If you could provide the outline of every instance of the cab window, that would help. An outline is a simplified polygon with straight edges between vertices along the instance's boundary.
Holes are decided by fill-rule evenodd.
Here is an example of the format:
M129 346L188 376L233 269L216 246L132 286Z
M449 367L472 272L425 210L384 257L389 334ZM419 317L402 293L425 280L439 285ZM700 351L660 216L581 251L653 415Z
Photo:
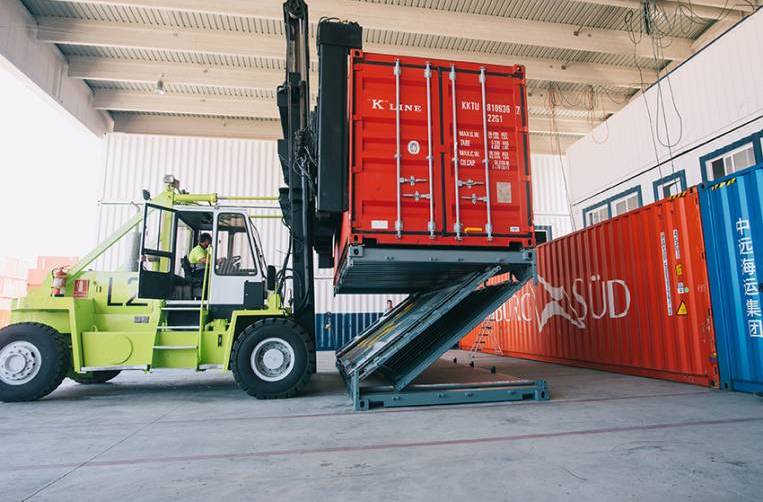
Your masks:
M176 250L176 256L181 257L186 257L190 252L194 245L194 231L186 222L179 218L177 227ZM175 275L183 275L182 265L181 260L176 260L175 267Z
M219 213L218 218L217 242L215 248L215 272L217 275L242 276L258 275L258 269L247 230L246 216L238 213Z

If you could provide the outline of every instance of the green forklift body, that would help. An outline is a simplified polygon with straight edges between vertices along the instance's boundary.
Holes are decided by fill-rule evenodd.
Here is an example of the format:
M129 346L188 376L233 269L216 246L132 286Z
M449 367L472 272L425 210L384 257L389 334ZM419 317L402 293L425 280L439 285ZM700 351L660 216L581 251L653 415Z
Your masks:
M41 285L30 290L26 297L16 300L11 315L11 323L32 322L48 325L70 339L73 372L80 373L110 370L176 368L196 370L229 369L232 347L237 335L253 322L264 318L290 316L290 311L282 305L282 299L278 293L270 291L256 309L246 309L243 302L218 311L206 300L176 302L171 300L175 266L177 211L214 207L219 198L214 194L188 194L178 191L176 186L169 186L166 191L145 205L144 212L133 217L78 263L69 269L63 296L52 296L52 275ZM101 255L128 233L141 226L149 212L154 210L159 225L172 231L155 233L158 240L148 241L144 224L141 242L141 272L97 271L86 269ZM205 273L202 298L208 298L208 281L210 274L208 265ZM173 316L187 320L181 326L172 320ZM143 263L151 262L152 270L144 270Z

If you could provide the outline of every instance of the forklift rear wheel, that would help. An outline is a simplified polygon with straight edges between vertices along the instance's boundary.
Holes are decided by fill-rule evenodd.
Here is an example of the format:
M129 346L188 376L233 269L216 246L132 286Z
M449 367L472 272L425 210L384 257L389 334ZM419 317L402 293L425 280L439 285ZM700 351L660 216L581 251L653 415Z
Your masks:
M250 395L260 399L286 398L296 396L309 381L312 369L315 365L315 353L312 340L302 327L293 321L285 318L270 318L253 323L240 334L233 347L231 357L231 367L238 385Z
M46 325L38 323L18 323L6 327L0 330L0 401L7 402L32 401L42 398L57 388L65 376L70 365L69 349L63 336L56 330Z
M116 370L110 371L97 371L85 373L84 374L71 372L67 377L80 384L102 384L107 382L119 375L122 371Z

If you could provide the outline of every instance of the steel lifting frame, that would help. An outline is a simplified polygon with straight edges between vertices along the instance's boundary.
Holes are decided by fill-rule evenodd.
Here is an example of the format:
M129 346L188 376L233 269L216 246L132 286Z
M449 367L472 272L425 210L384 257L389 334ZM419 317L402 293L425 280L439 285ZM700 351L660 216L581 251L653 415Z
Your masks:
M423 405L475 403L523 400L548 400L550 394L545 380L520 380L438 384L413 384L414 380L437 361L451 347L514 294L533 276L534 268L528 267L516 277L516 281L487 286L486 281L502 271L501 267L494 266L468 275L450 286L434 291L413 295L375 323L353 340L337 351L337 368L344 379L355 410L366 410L377 407L391 407ZM385 377L390 385L378 386L362 386L363 382L372 375Z

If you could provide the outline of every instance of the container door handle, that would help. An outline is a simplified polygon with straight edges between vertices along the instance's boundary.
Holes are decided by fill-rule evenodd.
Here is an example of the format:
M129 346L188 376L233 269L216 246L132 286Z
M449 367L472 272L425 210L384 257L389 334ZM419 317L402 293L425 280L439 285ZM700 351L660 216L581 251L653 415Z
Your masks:
M396 164L396 179L401 180L401 135L400 112L400 77L401 69L399 60L397 58L393 71L395 77L396 95L396 152L395 156ZM401 186L399 182L396 185L396 220L395 225L396 235L399 240L402 236L403 225L401 215Z
M413 186L418 183L422 183L428 181L426 178L416 178L413 176L411 176L408 178L401 177L399 181L402 185L408 184L412 186ZM430 191L431 189L431 181L430 183Z
M461 199L470 201L473 205L476 205L478 201L479 202L487 202L487 197L484 196L482 197L477 196L476 194L472 194L471 196L462 196Z
M477 181L473 180L471 178L465 181L459 181L459 187L464 187L471 188L474 186L484 185L485 183L481 181Z
M486 208L486 226L485 226L488 242L493 240L492 232L491 208L490 195L489 155L488 142L488 128L487 113L486 90L486 73L484 67L480 69L479 79L481 86L483 125L484 162L486 196L485 194Z
M429 199L429 217L428 228L430 239L435 239L434 204L432 195L433 193L433 164L432 141L432 125L431 102L431 72L430 63L427 62L424 74L426 80L427 102L427 125L428 131L427 136L428 142L427 159L428 163L429 191L430 196ZM411 177L412 181L415 178Z
M461 229L459 191L460 180L459 179L459 155L458 140L457 123L456 90L456 74L455 65L451 65L449 76L451 83L452 111L453 133L453 155L454 173L455 205L456 219L454 225L454 230L457 240L461 240Z
M431 204L432 199L431 194L426 193L422 194L417 191L415 193L411 194L403 194L402 197L408 198L412 198L417 202L421 200L422 199L429 200Z

